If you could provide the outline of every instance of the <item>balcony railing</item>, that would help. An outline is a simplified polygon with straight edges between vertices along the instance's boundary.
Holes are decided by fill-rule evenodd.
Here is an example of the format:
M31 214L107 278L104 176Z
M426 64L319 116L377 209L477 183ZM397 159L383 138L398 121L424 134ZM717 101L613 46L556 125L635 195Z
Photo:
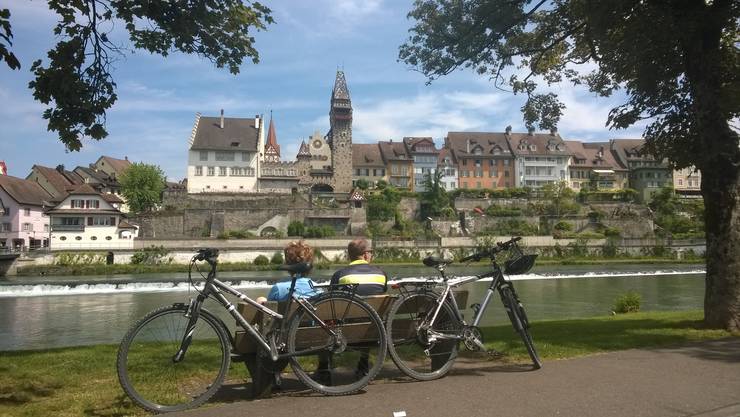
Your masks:
M64 225L52 224L51 229L52 227L52 232L69 231L84 231L85 227L84 225Z

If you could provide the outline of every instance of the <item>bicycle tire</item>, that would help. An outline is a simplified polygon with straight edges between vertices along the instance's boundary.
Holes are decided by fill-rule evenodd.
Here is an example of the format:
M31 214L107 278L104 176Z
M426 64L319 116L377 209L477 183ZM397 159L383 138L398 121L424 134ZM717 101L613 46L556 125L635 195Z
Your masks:
M540 369L542 366L542 362L536 350L529 328L529 322L523 306L518 300L511 288L507 287L503 287L500 291L501 298L505 308L513 327L519 334L526 348L535 369Z
M319 393L332 396L351 394L365 388L382 368L387 349L387 342L383 323L375 309L361 299L349 293L337 292L328 292L309 299L315 309L315 313L338 334L342 336L339 343L319 353L296 356L290 356L290 362L294 373L306 386ZM298 352L321 347L334 340L323 328L317 326L312 317L303 309L297 309L290 318L287 339L287 349L289 354L294 355ZM357 332L364 329L362 333Z
M419 325L429 312L436 308L439 295L432 292L412 292L397 299L391 307L386 322L386 331L389 341L389 353L394 363L403 373L412 378L424 381L441 378L449 372L458 354L459 340L448 340L441 343L431 344L419 330ZM432 330L447 334L459 336L461 332L462 326L448 302L444 302Z
M149 313L132 326L121 342L117 357L117 371L119 381L124 391L136 404L149 411L156 413L180 411L199 406L212 397L220 387L229 369L231 344L228 334L217 318L202 308L193 335L193 339L183 359L176 364L172 359L179 348L189 320L185 315L188 309L187 305L173 305L160 308Z

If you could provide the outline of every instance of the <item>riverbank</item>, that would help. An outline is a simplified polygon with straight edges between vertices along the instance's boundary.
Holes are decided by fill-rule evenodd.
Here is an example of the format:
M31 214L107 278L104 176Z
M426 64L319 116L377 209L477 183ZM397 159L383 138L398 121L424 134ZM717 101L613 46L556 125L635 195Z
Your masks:
M154 265L140 264L115 264L111 265L99 264L53 265L37 265L18 268L18 276L82 276L131 274L176 273L188 272L188 264L171 263ZM621 257L617 258L589 257L551 258L540 257L536 260L538 265L609 265L632 264L642 265L691 264L703 264L705 259L697 257L679 259L655 257ZM219 262L218 271L223 272L248 271L269 271L278 270L279 266L274 264L262 265L246 262ZM375 260L375 264L383 266L421 266L420 260ZM315 264L315 269L335 269L345 265L345 262L319 262ZM9 277L0 277L0 281L9 280ZM483 261L477 265L483 265L487 263Z
M143 411L133 406L118 385L114 367L117 346L102 345L96 346L33 351L3 352L0 360L0 415L27 416L47 415L64 416L93 415L105 416L146 415ZM702 311L682 312L651 312L573 320L541 321L533 323L532 330L536 345L547 366L549 361L611 351L635 348L650 348L739 335L720 330L703 329L701 322ZM503 360L509 362L527 361L527 354L520 340L508 325L484 328L483 332L489 346L503 353ZM249 379L245 369L241 364L232 364L228 384L243 385ZM487 361L486 355L475 354L475 360ZM389 360L384 367L392 369L393 363Z

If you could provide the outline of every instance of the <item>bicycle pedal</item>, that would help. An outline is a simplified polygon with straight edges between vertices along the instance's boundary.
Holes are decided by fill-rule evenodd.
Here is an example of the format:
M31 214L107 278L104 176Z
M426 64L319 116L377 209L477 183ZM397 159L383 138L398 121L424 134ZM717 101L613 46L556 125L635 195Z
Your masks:
M425 349L424 352L427 357L430 357L430 351L429 349Z

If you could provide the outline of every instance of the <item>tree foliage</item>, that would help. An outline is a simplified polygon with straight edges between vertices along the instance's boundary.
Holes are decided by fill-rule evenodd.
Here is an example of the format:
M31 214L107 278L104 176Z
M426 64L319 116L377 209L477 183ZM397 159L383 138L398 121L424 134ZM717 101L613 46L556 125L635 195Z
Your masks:
M438 169L432 174L426 174L423 179L423 183L425 190L421 193L420 200L420 215L422 220L426 220L427 217L440 217L450 205L450 200L443 186L442 181L443 171Z
M48 122L48 130L56 132L68 150L76 151L80 149L84 138L100 140L108 135L105 125L106 113L117 100L116 87L112 73L112 64L127 48L112 41L114 28L124 28L133 48L164 56L177 51L202 57L211 61L219 68L227 67L235 75L246 57L257 63L259 58L251 31L264 29L273 21L270 9L259 3L240 0L196 0L188 2L163 0L48 0L49 8L58 15L58 22L52 31L59 42L48 52L46 61L38 59L29 67L35 77L29 84L37 101L49 106L42 115ZM0 9L0 61L4 60L10 69L19 69L21 64L12 52L11 9Z
M463 67L490 76L495 87L525 94L527 99L522 111L527 127L552 128L557 124L564 108L551 86L562 83L586 86L590 92L606 97L620 91L626 97L625 102L610 110L606 126L619 129L642 123L647 144L643 151L668 160L677 168L694 165L702 174L701 188L706 210L707 272L705 295L705 321L709 326L740 330L740 140L736 123L740 116L740 2L731 0L602 1L586 0L416 0L409 16L413 21L408 40L400 49L399 58L433 80Z
M136 213L150 211L156 208L157 204L161 203L162 192L165 185L165 177L163 172L158 166L141 163L135 163L128 167L123 173L119 179L121 186L122 194L125 198L131 212Z

